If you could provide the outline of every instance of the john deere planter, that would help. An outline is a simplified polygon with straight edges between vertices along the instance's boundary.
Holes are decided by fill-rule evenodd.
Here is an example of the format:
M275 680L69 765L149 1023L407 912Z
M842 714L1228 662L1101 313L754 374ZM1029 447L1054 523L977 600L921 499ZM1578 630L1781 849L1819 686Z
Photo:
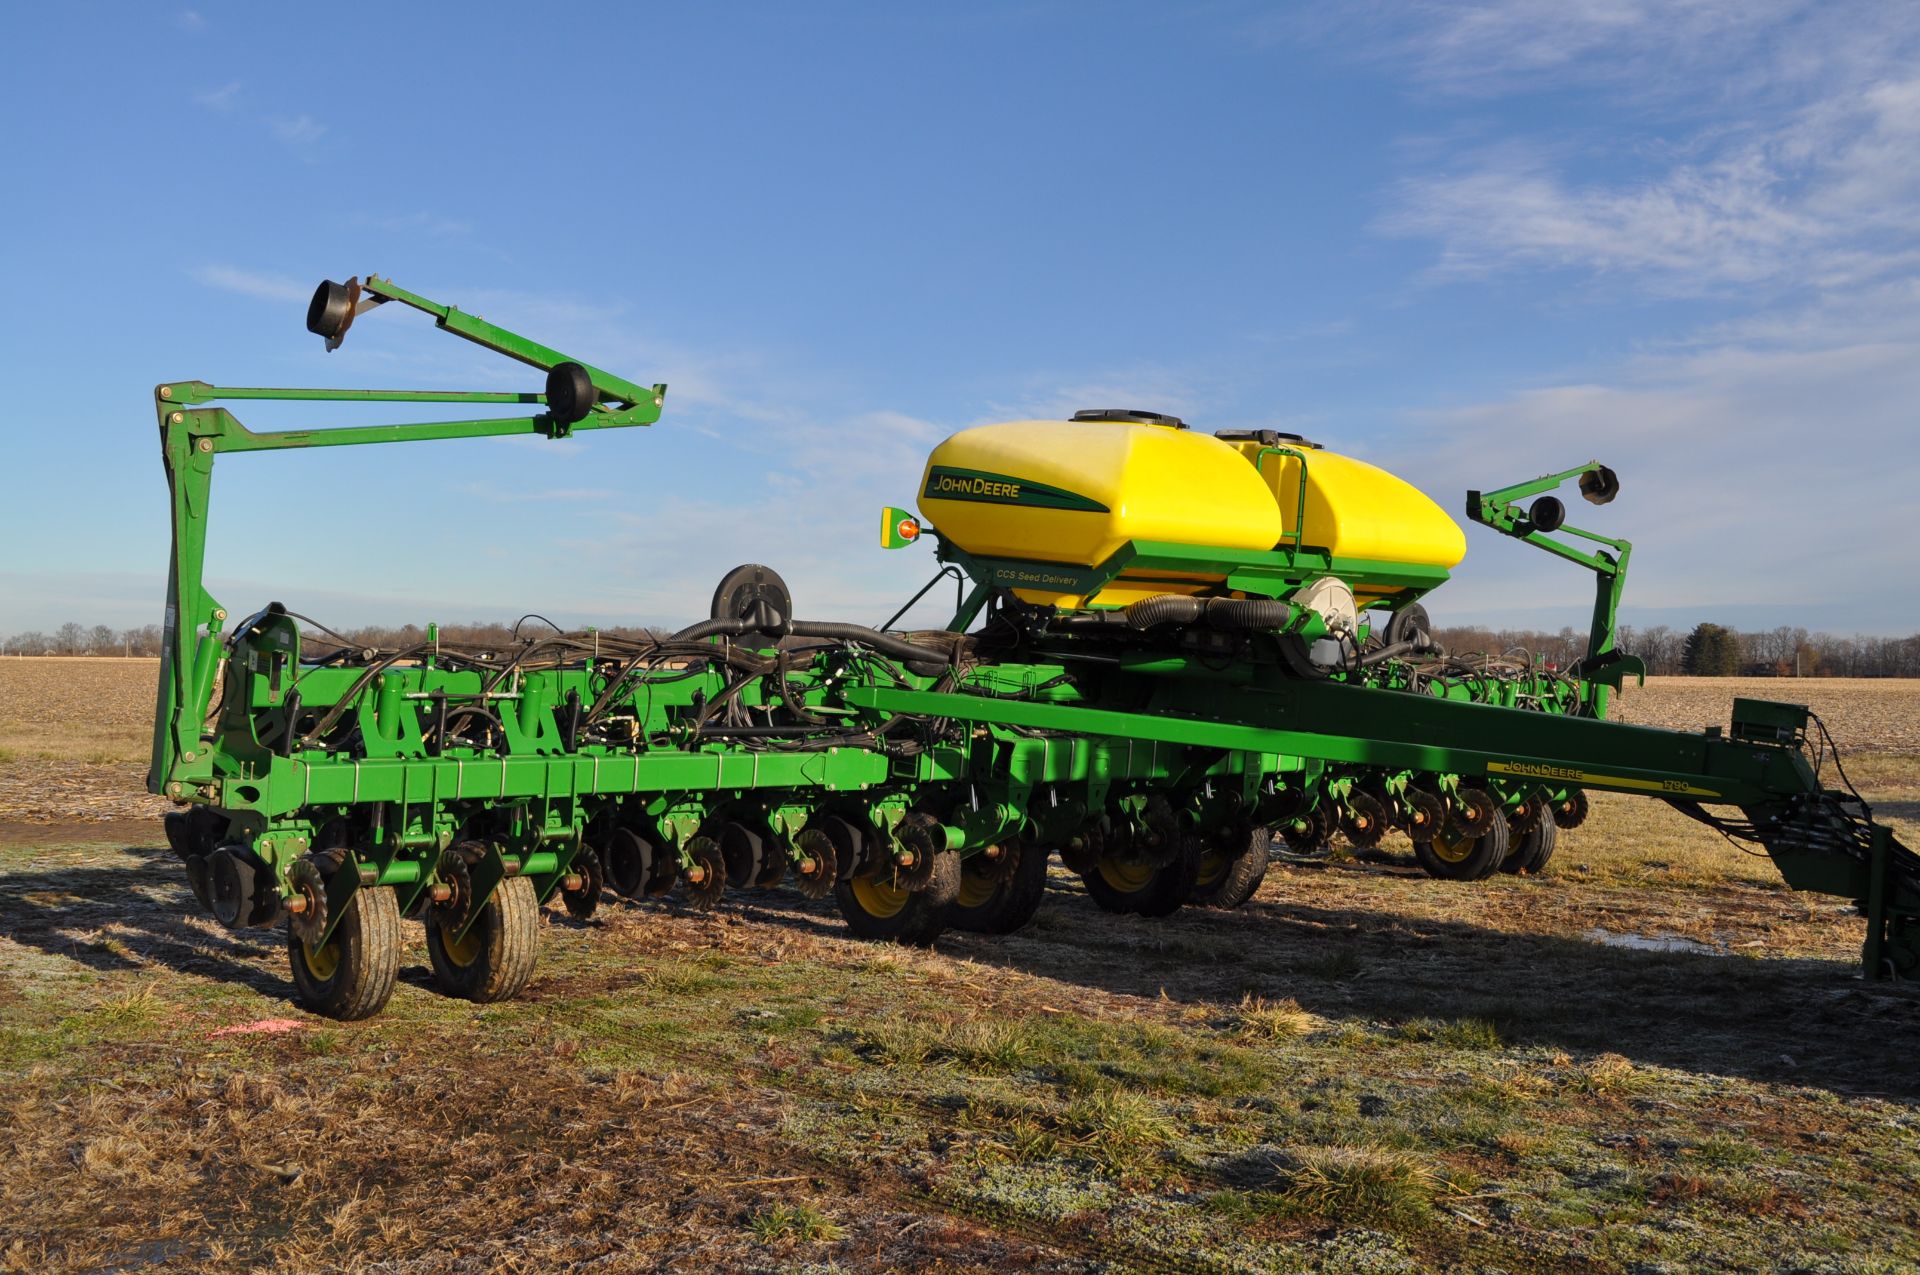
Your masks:
M544 632L498 646L426 638L402 649L363 648L274 603L236 621L202 584L213 464L223 454L525 434L555 439L656 422L667 387L636 384L374 277L320 286L307 325L333 349L370 310L393 301L431 315L439 327L544 372L544 388L524 393L254 389L170 381L155 390L174 534L150 787L181 804L166 829L197 896L226 926L284 926L297 995L314 1011L346 1019L376 1014L393 992L402 922L423 923L435 983L476 1002L513 997L534 975L542 903L590 917L608 889L633 899L676 893L694 907L781 883L836 904L857 936L927 945L948 926L1006 934L1032 917L1056 854L1103 909L1162 918L1189 904L1237 906L1258 887L1273 839L1315 847L1339 831L1360 847L1401 828L1436 878L1541 871L1595 789L1659 798L1770 853L1791 885L1857 899L1867 921L1865 964L1872 975L1920 972L1920 860L1872 820L1858 796L1823 784L1805 707L1740 700L1728 729L1689 734L1606 722L1607 693L1641 670L1613 641L1629 545L1567 525L1560 487L1604 505L1619 483L1598 463L1467 498L1470 519L1591 569L1597 589L1587 656L1571 669L1445 652L1433 642L1422 600L1465 555L1462 530L1420 492L1390 474L1292 435L1244 430L1205 434L1152 412L1098 410L965 430L936 447L922 477L918 512L887 510L882 542L901 549L925 541L961 593L945 629L904 632L807 617L769 566L744 565L718 583L707 619L662 639ZM235 403L256 400L517 406L522 416L254 433L231 414Z

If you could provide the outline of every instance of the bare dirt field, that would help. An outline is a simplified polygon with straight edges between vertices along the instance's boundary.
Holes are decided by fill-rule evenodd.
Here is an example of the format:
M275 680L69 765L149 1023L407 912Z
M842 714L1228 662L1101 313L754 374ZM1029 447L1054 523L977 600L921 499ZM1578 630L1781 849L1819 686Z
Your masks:
M1727 725L1735 697L1791 702L1810 706L1822 719L1845 754L1861 751L1920 752L1920 680L1902 679L1673 677L1650 678L1643 689L1630 683L1615 701L1614 718L1634 723L1688 730Z
M1056 1271L1895 1272L1920 1265L1920 1079L1910 1066L1920 1001L1911 989L1856 978L1861 924L1842 900L1785 891L1770 868L1659 803L1603 796L1542 877L1461 885L1425 879L1397 839L1366 861L1274 866L1255 901L1232 913L1187 909L1162 922L1105 915L1058 872L1033 926L1005 940L955 934L925 953L851 941L828 906L782 892L734 896L714 914L610 899L587 925L550 911L540 972L522 1000L483 1008L432 992L417 928L389 1011L369 1023L329 1024L294 1008L281 935L224 931L197 910L140 789L152 662L0 660L0 1138L0 1270L763 1271ZM1850 751L1848 773L1912 841L1920 809L1920 683L1659 683L1629 693L1623 716L1686 726L1721 721L1734 693L1809 700Z

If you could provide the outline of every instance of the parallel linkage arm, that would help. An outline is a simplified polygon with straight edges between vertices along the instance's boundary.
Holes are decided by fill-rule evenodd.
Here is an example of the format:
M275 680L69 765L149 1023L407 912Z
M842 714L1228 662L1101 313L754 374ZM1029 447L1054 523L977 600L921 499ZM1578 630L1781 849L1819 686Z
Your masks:
M1617 615L1631 552L1631 543L1565 524L1565 507L1558 497L1545 494L1576 478L1583 498L1596 505L1608 503L1618 494L1619 482L1613 471L1596 460L1574 468L1487 492L1468 491L1466 516L1498 531L1590 569L1596 575L1596 591L1586 655L1570 672L1584 681L1583 700L1594 716L1605 716L1609 688L1618 689L1629 675L1644 679L1644 664L1636 657L1619 653L1615 646ZM1553 536L1555 531L1602 547L1591 551ZM1524 510L1519 501L1535 498Z
M559 439L577 430L649 425L660 419L666 384L643 387L468 314L407 291L371 274L365 283L321 284L308 315L308 327L335 349L356 317L391 299L431 314L439 328L548 373L546 392L404 391L223 387L196 380L162 383L154 392L164 461L170 489L171 552L149 790L177 798L205 797L213 777L211 752L201 741L227 611L204 589L203 578L213 459L217 453L534 434ZM375 402L543 405L547 410L529 416L258 432L247 429L225 407L204 405L241 399L322 402Z

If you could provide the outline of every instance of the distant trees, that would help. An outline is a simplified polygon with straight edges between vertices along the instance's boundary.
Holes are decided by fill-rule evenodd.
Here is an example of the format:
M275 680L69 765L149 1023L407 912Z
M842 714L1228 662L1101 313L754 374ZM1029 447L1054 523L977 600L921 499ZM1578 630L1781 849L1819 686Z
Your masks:
M1681 664L1681 672L1697 676L1731 676L1741 670L1741 643L1733 632L1718 624L1702 623L1695 627L1685 641Z
M1643 628L1622 624L1615 635L1618 649L1641 658L1650 674L1757 675L1848 677L1920 677L1920 633L1904 637L1837 636L1789 626L1743 633L1719 624L1703 623L1684 633L1662 624ZM74 655L156 657L161 653L163 635L157 623L123 630L69 621L50 633L32 629L0 639L0 655ZM1454 626L1436 628L1435 637L1452 652L1524 652L1558 669L1568 668L1585 654L1587 634L1566 626L1556 632ZM423 626L366 626L344 632L353 644L392 649L421 643L427 635ZM506 644L514 640L514 624L475 621L440 626L444 641ZM601 626L608 636L667 635L670 631L654 626ZM528 619L518 623L521 639L548 631L540 620ZM308 640L324 647L332 641L318 632L308 632Z

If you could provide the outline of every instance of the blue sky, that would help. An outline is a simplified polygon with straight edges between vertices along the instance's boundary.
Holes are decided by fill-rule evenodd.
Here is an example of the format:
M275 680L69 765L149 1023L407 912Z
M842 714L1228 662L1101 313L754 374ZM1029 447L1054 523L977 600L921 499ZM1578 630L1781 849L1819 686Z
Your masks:
M1920 5L1703 0L1386 0L1350 5L969 4L964 6L46 5L6 10L4 253L11 296L0 319L11 396L0 629L157 621L168 548L150 391L163 378L274 385L533 388L538 378L387 309L328 356L300 322L314 281L376 271L640 381L671 384L661 424L553 445L533 439L225 458L216 472L212 588L237 613L275 597L333 624L549 614L568 622L678 622L704 615L713 582L735 562L763 560L788 575L803 616L877 621L931 572L928 554L877 549L878 507L911 501L924 452L951 431L981 422L1113 405L1177 412L1201 428L1286 427L1396 470L1457 512L1463 493L1600 457L1622 473L1622 498L1577 520L1636 542L1628 619L1896 633L1920 629L1913 521L1920 441ZM1430 603L1437 619L1583 627L1589 581L1543 556L1472 530L1467 564ZM363 419L245 407L255 427Z

